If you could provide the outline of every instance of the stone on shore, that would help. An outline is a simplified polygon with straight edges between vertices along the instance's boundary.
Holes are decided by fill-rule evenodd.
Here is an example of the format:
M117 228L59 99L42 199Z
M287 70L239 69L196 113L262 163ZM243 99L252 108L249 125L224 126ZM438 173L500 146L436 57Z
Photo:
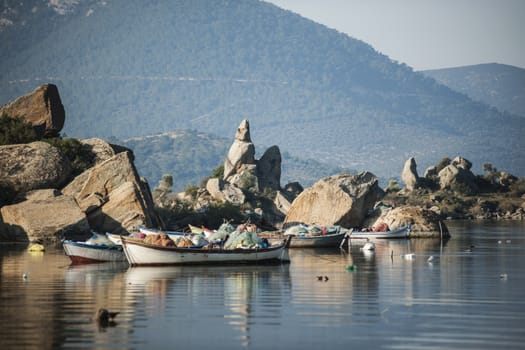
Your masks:
M326 225L340 225L344 227L353 227L360 226L367 214L373 207L376 201L379 190L378 181L375 175L369 172L364 172L357 175L347 174L340 174L322 179L309 188L305 190L297 196L289 209L284 222L284 228L298 223Z
M34 191L29 197L29 199L19 203L3 206L0 211L4 225L3 230L8 230L8 236L5 240L14 241L31 241L39 239L45 242L56 242L63 238L72 239L84 239L90 236L90 228L86 216L79 207L73 197L62 195L54 195L55 191L43 190L41 191Z
M154 227L158 226L158 220L149 188L138 175L129 152L122 152L87 170L78 176L62 190L63 193L74 197L83 211L87 214L91 227L97 231L104 232L128 232L135 229L139 225ZM121 209L116 203L122 203L128 212L123 220Z
M443 238L450 237L448 229L444 222L441 221L439 215L432 211L418 207L409 206L400 207L382 211L381 215L373 222L371 226L374 227L382 223L386 223L391 230L396 229L411 224L410 238L418 237L425 238L440 238L442 233Z
M37 141L26 144L17 144L0 146L0 185L10 188L17 193L22 193L37 189L52 188L59 188L66 183L70 176L72 171L69 160L60 153L58 149L45 142Z

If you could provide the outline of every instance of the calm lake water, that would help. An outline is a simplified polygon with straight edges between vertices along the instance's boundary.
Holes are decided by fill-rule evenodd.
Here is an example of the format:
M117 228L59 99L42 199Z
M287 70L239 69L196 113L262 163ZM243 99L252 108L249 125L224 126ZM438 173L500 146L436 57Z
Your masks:
M377 241L375 253L365 253L354 243L347 254L337 248L320 250L290 249L291 264L276 266L211 267L129 267L125 264L100 264L72 267L61 249L49 249L43 254L30 254L24 246L0 245L0 349L108 348L119 349L395 349L525 349L525 221L504 222L446 222L453 237L445 242L429 239ZM113 326L100 327L92 320L98 307L120 312ZM400 255L415 252L414 260L407 260ZM319 281L317 276L328 276L328 281ZM358 266L355 271L347 270L350 265ZM429 255L434 257L431 263L427 262Z

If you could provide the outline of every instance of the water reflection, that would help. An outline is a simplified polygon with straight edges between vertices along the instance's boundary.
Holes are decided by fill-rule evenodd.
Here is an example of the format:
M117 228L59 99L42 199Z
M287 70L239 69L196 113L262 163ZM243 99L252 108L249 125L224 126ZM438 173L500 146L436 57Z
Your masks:
M363 251L357 243L344 251L337 249L294 249L290 251L291 264L275 266L128 267L124 264L103 264L71 266L63 251L50 249L42 255L31 255L22 247L0 247L0 313L5 321L0 329L0 349L105 348L132 348L136 349L177 348L221 349L314 348L346 349L350 346L369 348L461 348L482 349L501 347L519 349L525 340L522 330L525 319L525 304L522 291L525 286L525 224L468 224L464 226L449 225L453 236L449 241L431 240L377 240L374 252ZM92 317L100 306L119 313L113 327L99 327ZM408 260L402 256L414 252L414 259ZM347 270L350 265L358 266L355 270ZM435 256L430 264L428 256Z
M213 329L214 333L220 332L225 336L237 339L241 347L249 347L252 319L258 319L262 314L271 321L278 320L284 303L283 298L290 289L290 280L289 265L259 265L257 266L218 266L130 267L125 274L125 278L128 294L128 301L134 304L135 319L153 318L162 315L170 314L177 320L189 318L196 312L205 314L208 318L198 321L203 329ZM194 310L193 304L199 305L202 310ZM141 328L140 321L134 327ZM222 319L220 324L213 322Z

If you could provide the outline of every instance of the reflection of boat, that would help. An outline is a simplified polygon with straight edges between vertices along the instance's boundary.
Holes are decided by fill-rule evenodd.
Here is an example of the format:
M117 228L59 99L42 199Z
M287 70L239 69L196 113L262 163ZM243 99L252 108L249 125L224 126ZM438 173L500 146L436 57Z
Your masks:
M125 254L128 261L132 266L143 265L171 265L194 264L235 264L283 262L289 261L288 250L291 238L280 244L266 248L229 249L215 248L201 248L165 247L156 245L148 244L140 240L130 238L122 237L122 242Z
M291 248L296 248L311 247L315 248L320 247L335 247L339 246L346 235L347 231L339 230L333 233L328 232L327 234L313 235L294 235L290 245ZM267 238L271 242L281 241L287 237L282 233L264 232L257 235L262 238Z
M125 261L126 259L123 251L122 246L114 245L111 246L99 244L92 244L84 242L76 242L68 240L63 241L63 247L66 254L74 264L79 264L103 262L110 262Z
M407 225L409 226L404 226L394 230L384 231L379 232L367 231L356 231L352 230L347 233L347 237L351 239L373 239L378 238L382 239L395 238L407 238L411 229L411 225Z

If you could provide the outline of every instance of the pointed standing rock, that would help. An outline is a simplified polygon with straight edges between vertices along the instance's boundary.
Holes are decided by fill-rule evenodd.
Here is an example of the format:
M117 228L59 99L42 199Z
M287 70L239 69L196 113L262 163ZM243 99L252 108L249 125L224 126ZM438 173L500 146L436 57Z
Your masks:
M242 169L243 165L249 164L253 165L256 163L255 158L255 147L250 138L249 120L244 119L240 124L237 130L234 141L230 148L226 159L224 163L224 174L223 179L226 180L233 175L237 173Z

